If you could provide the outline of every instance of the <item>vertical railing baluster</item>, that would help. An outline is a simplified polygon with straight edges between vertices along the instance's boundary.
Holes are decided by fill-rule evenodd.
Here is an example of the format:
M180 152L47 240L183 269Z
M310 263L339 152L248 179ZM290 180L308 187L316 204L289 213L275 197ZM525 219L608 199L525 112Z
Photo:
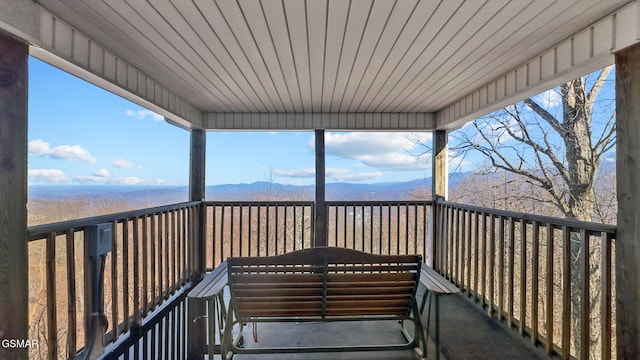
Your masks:
M510 216L508 224L509 224L509 234L508 257L508 267L507 272L508 276L507 285L507 313L508 311L507 324L508 328L511 329L514 323L514 296L515 262L515 227L514 218Z
M46 240L46 256L46 270L47 312L47 348L48 358L51 360L56 360L58 357L58 342L57 309L56 284L56 263L55 265L56 249L55 242L56 238L56 234L52 232L47 235Z
M153 266L149 260L149 255L148 251L149 243L148 221L149 215L143 215L142 220L142 264L144 269L142 279L142 316L144 317L147 315L148 311L149 295L148 297L149 287L149 276L150 270L149 268Z
M211 215L211 220L206 222L211 224L211 233L208 240L211 244L212 268L216 268L221 262L222 255L221 254L221 247L220 242L218 238L219 226L218 222L219 218L218 213L218 206L215 204L211 206L211 210L207 212L207 219L209 219L209 212Z
M357 223L358 211L357 207L356 205L352 205L350 206L351 210L350 217L351 217L350 226L352 243L351 246L352 249L358 249Z
M394 254L399 254L401 245L400 247L401 221L401 207L398 203L398 205L396 205L396 219L395 224L396 222L396 234L395 238L396 238L395 250Z
M473 263L473 285L474 301L477 302L479 301L479 289L478 285L479 277L479 251L480 247L479 242L480 242L479 231L479 227L480 215L478 211L474 211L474 224L473 222L474 229L473 234L474 243L473 250L474 248Z
M378 205L379 213L379 223L378 246L378 250L377 250L379 254L382 254L383 240L383 209L382 204Z
M372 254L373 252L374 246L373 248L374 240L374 230L373 232L374 224L374 206L370 205L369 209L370 213L370 220L371 224L370 228L369 239L370 244L369 245L369 250Z
M387 215L387 232L386 230L387 238L387 250L386 254L391 254L392 244L392 210L391 205L385 205L385 207Z
M243 249L243 245L245 237L243 224L244 226L244 212L245 206L241 205L238 206L239 210L239 225L238 236L239 256L245 256Z
M253 210L254 206L249 204L248 209L248 240L247 238L248 243L247 248L248 246L248 256L252 256L252 250L254 246L253 241L253 231L252 226L255 222L253 216Z
M418 219L418 214L420 207L419 205L415 205L412 207L414 216L413 217L413 244L414 244L412 253L416 253L421 254L425 263L428 261L428 254L424 246L424 241L422 241L423 247L422 251L418 252L418 241L419 237L418 234L419 230ZM407 245L406 253L410 255L409 249L408 240ZM424 210L422 210L422 214L424 215ZM422 205L422 209L424 209L424 205ZM424 235L424 231L422 234ZM408 234L408 229L407 232Z
M447 219L444 237L443 238L443 244L445 244L445 249L443 249L445 252L445 264L444 268L447 279L452 280L453 278L452 274L454 270L453 263L453 257L454 235L453 231L455 219L454 219L451 206L443 205L443 210Z
M580 359L589 359L590 339L590 288L589 284L590 280L590 238L585 229L580 229L580 240L581 244L580 257L581 286L580 319Z
M452 211L455 215L455 222L453 230L455 230L455 240L452 248L453 256L452 258L453 260L452 264L454 268L453 273L453 280L456 285L461 286L460 278L459 274L460 266L460 254L459 250L460 240L460 210L456 208L452 207Z
M223 205L220 207L221 211L220 224L220 229L218 241L220 244L220 260L219 258L220 263L222 263L226 257L226 251L225 244L226 240L225 231L226 211L226 207L227 206Z
M163 299L168 299L172 289L170 269L170 242L172 241L171 234L171 219L170 212L169 210L164 213L164 227L165 225L164 233L165 235L163 240L164 242L163 246L164 250L164 278L165 282L164 287L165 291Z
M257 247L257 256L261 256L261 248L262 232L261 228L262 210L262 206L258 204L257 211Z
M611 240L611 236L603 231L600 238L601 242L601 310L600 331L602 340L600 356L602 360L607 360L611 359L611 348L612 332L611 328L612 322L612 256L611 252L612 248Z
M527 226L524 219L520 219L520 253L521 251L520 260L520 281L519 286L520 290L519 323L519 331L521 336L525 336L526 326L526 299L527 277L527 235L526 237L527 230Z
M552 356L554 349L553 344L554 342L553 337L554 325L553 323L554 299L554 235L555 231L553 226L549 222L546 227L547 248L546 261L546 310L545 314L546 328L545 332L546 336L545 350L548 356Z
M362 251L366 251L365 248L365 241L366 243L365 236L366 212L365 207L365 206L366 205L361 205L361 220L362 218L361 225L361 247ZM370 227L372 225L369 225L369 229Z
M562 315L562 345L561 354L563 359L569 359L570 355L571 339L571 289L571 229L567 226L562 226L563 254L562 260L563 270L563 290L562 294L563 298Z
M462 290L468 293L468 289L466 276L467 244L467 209L459 209L460 213L460 222L459 229L460 233L459 256L459 261L460 267L459 272L460 286Z
M274 248L274 254L272 255L277 255L279 254L278 250L278 246L280 242L278 238L278 232L280 219L279 218L279 209L280 207L276 204L274 207L275 216L274 233L274 243L275 241Z
M483 308L487 305L487 265L488 257L493 255L493 253L487 253L487 217L485 212L481 212L481 224L482 222L481 230L482 246L481 250L482 258L480 274L480 279L481 287L480 291L481 295L481 304Z
M292 208L293 216L293 222L292 247L292 251L296 250L297 237L298 231L298 220L297 211L298 207L297 205L293 205L293 210Z
M176 212L177 245L176 243L177 251L177 262L176 266L177 270L177 289L180 289L184 283L185 279L184 274L184 249L185 227L183 223L184 219L184 209L177 209Z
M177 260L178 256L177 252L179 239L178 238L177 223L178 211L173 209L170 213L171 227L171 237L170 241L171 245L171 270L172 274L171 283L171 294L174 294L177 288L178 279L177 272Z
M495 303L495 299L494 295L495 291L495 229L495 218L493 214L489 214L488 219L489 217L489 260L488 269L489 275L488 284L489 288L488 303L488 314L490 317L493 316L493 312Z
M265 255L270 255L269 251L270 247L270 214L272 206L266 204L265 209Z
M156 359L160 358L161 352L159 349L160 343L159 341L153 341L151 342L150 355L149 359ZM153 339L157 339L158 335L157 326L154 325L151 329L151 338Z
M348 248L347 238L348 224L348 207L349 206L346 205L342 206L343 212L343 247Z
M310 232L311 224L307 225L307 210L308 208L310 213L312 210L310 206L302 205L300 209L301 214L300 217L300 246L296 249L303 249L307 247L305 245L307 240L310 236Z
M77 333L76 318L77 305L76 282L75 251L75 230L71 228L66 231L65 237L66 243L67 281L67 305L67 357L70 359L75 359L77 347L76 342Z
M112 320L111 325L113 333L113 339L118 338L120 333L118 323L119 325L118 306L118 293L117 289L119 289L118 282L118 273L117 269L118 259L117 226L118 222L115 219L112 223L112 250L110 255L111 259L111 275L112 309Z
M129 302L129 288L130 284L129 267L129 220L128 218L123 220L122 225L122 284L123 326L123 332L127 332L129 329L129 319L130 315Z
M539 256L540 246L539 239L540 235L539 230L539 223L533 220L532 225L532 284L531 309L531 341L534 346L538 344L539 324L539 315L538 313L539 309L538 305L539 301Z
M141 324L140 305L140 295L139 297L140 289L140 270L139 247L140 236L139 235L139 217L132 217L133 225L133 284L132 290L133 292L133 306L134 316L133 318L134 324L138 325Z
M341 221L344 217L340 211L346 211L342 205L336 204L331 205L327 204L328 209L327 211L331 211L331 208L333 208L335 212L334 215L335 219L335 223L333 224L334 230L333 246L341 247L341 238L345 239L342 233L343 227L340 227ZM329 215L326 216L329 222Z
M178 253L177 255L179 241L178 234L177 226L178 210L170 210L171 230L171 237L170 242L171 260L170 267L172 275L171 280L171 294L174 294L177 288L178 279L177 272L178 268L177 265Z
M230 233L229 240L230 256L236 256L235 252L236 248L235 229L235 218L236 206L232 204L232 205L229 206L229 214L230 218L229 223L229 229Z
M180 266L181 272L181 285L185 285L188 280L189 275L188 266L188 234L188 224L190 223L188 215L189 214L188 209L183 208L181 211L181 221L180 228L182 229L181 244L181 262Z
M505 258L504 260L505 252L504 245L505 239L505 233L504 228L505 224L505 220L503 216L499 216L498 219L499 226L498 231L498 298L498 320L502 321L504 313L504 307L505 265Z
M157 220L158 214L154 212L151 216L150 233L151 233L150 246L151 257L152 261L151 266L150 283L152 293L151 302L152 300L152 305L150 310L154 309L156 304L158 303L157 281L156 278L157 274L156 270L159 263L156 250L157 238ZM114 253L112 250L112 254Z
M473 292L471 274L473 260L472 262L473 257L472 252L474 239L473 238L472 233L473 211L467 211L466 218L467 216L466 225L466 249L466 253L462 253L465 257L466 263L465 265L466 273L465 277L467 286L467 296L471 297Z

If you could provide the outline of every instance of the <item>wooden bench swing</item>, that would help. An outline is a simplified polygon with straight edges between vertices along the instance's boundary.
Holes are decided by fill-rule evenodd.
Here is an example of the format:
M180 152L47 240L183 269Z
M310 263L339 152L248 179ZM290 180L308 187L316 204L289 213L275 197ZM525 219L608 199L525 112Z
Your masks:
M215 300L215 309L209 301L209 334L210 354L219 350L225 359L231 359L234 354L249 354L317 352L401 350L414 349L417 358L427 358L426 340L427 334L421 315L426 299L426 294L420 307L416 298L416 293L421 280L430 295L458 292L458 289L425 265L420 255L375 255L343 248L327 247L315 247L276 256L260 257L230 257L190 292L189 298ZM399 320L406 341L392 344L360 345L341 345L274 347L244 347L243 328L246 324L253 323L255 332L259 322L275 322L382 321ZM214 350L211 345L215 343L215 330L213 325L217 322L221 336L221 345ZM228 287L230 296L226 302L223 290ZM405 323L412 325L412 331L405 327ZM449 284L442 288L442 280ZM217 319L210 319L216 311ZM436 312L436 326L439 320Z

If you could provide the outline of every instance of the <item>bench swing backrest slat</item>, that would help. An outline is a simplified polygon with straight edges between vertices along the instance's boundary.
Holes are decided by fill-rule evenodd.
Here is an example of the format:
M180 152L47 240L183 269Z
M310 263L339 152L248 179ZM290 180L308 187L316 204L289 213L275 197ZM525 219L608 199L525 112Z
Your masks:
M231 300L239 320L262 318L286 318L290 317L314 319L327 319L345 317L380 316L408 316L413 309L417 287L419 282L422 259L417 255L374 255L348 249L327 247L318 247L277 256L263 257L237 257L228 259L228 281L231 291Z

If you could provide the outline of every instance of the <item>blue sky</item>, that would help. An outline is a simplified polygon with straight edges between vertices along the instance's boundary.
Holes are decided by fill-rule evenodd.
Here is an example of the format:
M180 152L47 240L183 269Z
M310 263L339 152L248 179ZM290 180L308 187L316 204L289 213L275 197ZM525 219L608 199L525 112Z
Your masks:
M163 118L154 113L31 57L29 67L29 184L57 184L162 185L187 185L189 170L189 132L165 122ZM207 132L207 185L269 181L291 184L312 184L314 180L314 132ZM327 182L386 182L411 180L430 176L430 156L417 158L411 154L423 151L412 142L412 137L431 143L431 133L337 133L327 132L325 137Z
M163 117L31 57L29 64L29 184L58 184L159 185L188 185L190 132L165 122ZM270 181L287 184L305 185L314 183L314 132L207 132L206 185L246 183L258 181ZM415 145L415 138L430 145L432 133L383 133L379 132L353 133L326 132L325 136L326 154L326 181L366 183L406 181L430 177L430 154L417 157L413 154L424 152L425 148ZM469 171L482 164L477 155L469 154L463 158L450 151L449 171ZM557 90L550 90L533 98L553 113L559 113L562 108ZM613 82L609 81L603 91L605 111L610 111L614 95ZM469 131L469 125L459 131Z

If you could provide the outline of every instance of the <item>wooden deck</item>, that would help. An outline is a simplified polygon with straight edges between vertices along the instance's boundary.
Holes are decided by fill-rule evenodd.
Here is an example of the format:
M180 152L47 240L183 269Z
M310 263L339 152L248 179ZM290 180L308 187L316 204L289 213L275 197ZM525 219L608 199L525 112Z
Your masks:
M453 295L441 297L441 359L547 359L541 349L533 348L531 344L508 331L494 320L489 318L478 308L463 297L465 295ZM282 345L289 343L321 344L325 342L368 343L375 341L396 341L402 339L398 324L393 322L385 323L363 323L315 323L259 324L260 342L265 344ZM356 360L366 359L371 360L405 360L414 359L413 351L381 351L373 352L294 354L254 355L236 355L233 359L244 360L258 359L263 360L321 360L325 359ZM431 336L428 345L428 359L435 359L435 345ZM250 324L246 330L246 347L254 346ZM214 359L220 359L219 355Z

